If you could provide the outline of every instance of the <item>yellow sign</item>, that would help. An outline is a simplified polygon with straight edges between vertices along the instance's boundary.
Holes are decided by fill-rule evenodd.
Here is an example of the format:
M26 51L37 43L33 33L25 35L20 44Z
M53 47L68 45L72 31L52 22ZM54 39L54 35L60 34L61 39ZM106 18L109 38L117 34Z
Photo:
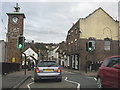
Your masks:
M15 62L15 58L12 58L12 62Z

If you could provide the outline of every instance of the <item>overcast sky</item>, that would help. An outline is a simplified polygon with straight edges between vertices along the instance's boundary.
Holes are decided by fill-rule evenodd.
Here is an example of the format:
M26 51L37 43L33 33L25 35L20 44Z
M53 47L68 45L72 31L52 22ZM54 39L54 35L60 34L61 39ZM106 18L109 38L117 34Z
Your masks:
M24 31L24 35L28 42L29 41L34 40L35 42L54 43L59 43L63 41L65 41L67 34L68 31L72 25L74 23L80 18L84 18L94 11L100 7L102 7L109 15L118 20L118 2L119 0L114 1L108 0L107 2L103 2L103 0L89 2L84 0L85 1L80 0L82 1L79 0L79 2L74 2L71 0L71 2L53 2L55 1L49 2L44 2L44 0L42 0L39 2L19 2L19 6L21 7L20 12L22 12L24 13L26 17L25 20ZM6 14L6 13L15 11L14 10L13 7L15 6L16 2L9 2L5 1L7 2L1 2L0 5L0 12L2 12L2 16L0 13L1 20L0 24L2 27L2 29L0 25L0 29L1 30L3 31L0 31L0 40L4 40L6 39L5 35L6 37L7 30L8 18ZM6 30L5 28L6 26Z

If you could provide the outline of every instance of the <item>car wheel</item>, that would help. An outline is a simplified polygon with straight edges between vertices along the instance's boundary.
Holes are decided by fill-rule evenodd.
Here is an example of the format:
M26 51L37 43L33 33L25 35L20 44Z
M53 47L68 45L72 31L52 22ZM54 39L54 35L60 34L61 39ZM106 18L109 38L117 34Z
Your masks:
M97 81L98 88L102 88L103 87L100 77L99 78L98 76Z

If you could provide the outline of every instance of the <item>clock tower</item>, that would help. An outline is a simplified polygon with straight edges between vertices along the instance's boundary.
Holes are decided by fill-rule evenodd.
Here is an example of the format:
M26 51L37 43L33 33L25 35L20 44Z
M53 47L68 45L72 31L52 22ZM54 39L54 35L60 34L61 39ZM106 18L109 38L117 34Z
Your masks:
M11 13L7 13L8 17L8 26L7 41L7 62L10 62L21 63L21 54L19 49L17 49L17 39L19 35L23 35L23 31L24 29L23 28L24 24L24 20L25 16L23 12L22 14L20 11L20 7L19 7L17 2L15 8L14 6L15 11Z

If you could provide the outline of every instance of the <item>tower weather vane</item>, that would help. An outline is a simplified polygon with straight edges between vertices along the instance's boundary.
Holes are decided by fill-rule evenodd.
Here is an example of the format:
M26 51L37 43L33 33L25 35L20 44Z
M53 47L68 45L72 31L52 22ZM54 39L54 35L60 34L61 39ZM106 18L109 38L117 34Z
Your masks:
M20 6L19 8L18 4L17 2L15 8L14 6L15 12L19 12L20 10Z

